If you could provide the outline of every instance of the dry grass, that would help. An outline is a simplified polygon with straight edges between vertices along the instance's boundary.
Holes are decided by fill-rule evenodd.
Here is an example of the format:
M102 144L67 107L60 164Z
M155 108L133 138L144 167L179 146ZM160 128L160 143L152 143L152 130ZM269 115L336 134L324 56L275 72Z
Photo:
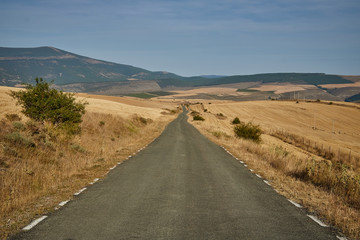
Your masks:
M321 87L330 89L333 88L338 88L353 87L360 87L360 81L358 82L353 83L341 84L328 84L320 85Z
M287 83L280 83L278 84L262 84L258 87L250 88L252 89L262 91L273 91L275 94L288 93L286 92L302 91L310 89L315 89L317 88L313 85L306 85Z
M191 122L207 137L220 145L224 146L239 158L245 161L250 167L270 181L273 187L282 194L306 207L310 212L314 212L327 222L340 229L347 235L354 238L360 238L360 227L359 180L360 172L358 168L359 164L356 159L359 153L360 133L358 126L360 119L360 112L358 108L312 103L276 102L272 101L264 102L218 103L213 101L212 104L192 105L191 110L198 111L205 107L209 111L201 114L205 118L204 122ZM252 121L260 126L264 131L261 144L235 138L231 122L236 116L245 122ZM337 150L347 153L351 148L352 158L338 161ZM221 112L229 117L225 120L219 119L212 113ZM282 132L291 137L275 136L269 135ZM303 144L303 139L311 141L312 147ZM330 149L334 149L330 155L321 149ZM314 120L314 112L316 128L313 128ZM331 125L334 120L334 129ZM336 129L336 135L332 131ZM324 157L330 159L325 161Z
M141 107L102 100L98 101L91 99L88 111L83 118L81 135L69 138L51 126L30 121L19 113L20 110L6 93L10 89L0 88L1 103L0 108L0 233L1 239L17 231L37 215L48 211L52 211L59 202L72 198L73 193L87 185L95 178L100 178L106 175L110 168L150 142L159 135L167 124L176 117L176 114L161 114L164 110L160 108ZM11 118L9 114L18 114L22 120ZM101 105L105 106L102 111L98 110Z

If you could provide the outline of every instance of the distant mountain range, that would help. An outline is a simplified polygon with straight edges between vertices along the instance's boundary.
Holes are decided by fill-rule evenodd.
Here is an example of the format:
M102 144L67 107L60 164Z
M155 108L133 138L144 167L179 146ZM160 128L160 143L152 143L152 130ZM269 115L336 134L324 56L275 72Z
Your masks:
M34 83L34 78L41 77L47 80L53 80L58 87L68 91L90 92L94 93L118 95L119 94L135 92L156 91L164 89L192 88L203 86L213 86L227 84L236 84L249 82L266 83L286 83L307 84L314 85L352 83L354 82L339 75L331 75L320 73L281 73L227 76L211 75L207 75L192 77L183 77L172 73L161 71L155 72L132 66L104 61L82 56L52 47L24 48L10 48L0 47L0 85L5 86L15 86L22 83Z

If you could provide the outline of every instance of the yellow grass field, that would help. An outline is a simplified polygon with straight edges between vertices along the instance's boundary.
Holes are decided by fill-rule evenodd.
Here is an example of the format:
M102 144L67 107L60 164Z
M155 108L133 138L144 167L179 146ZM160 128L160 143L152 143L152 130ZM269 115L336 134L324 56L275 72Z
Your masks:
M200 104L193 103L190 107L190 111L195 111L203 117L206 121L193 121L190 115L189 120L196 128L211 140L225 147L237 157L247 163L250 168L268 180L277 191L296 202L302 205L325 221L340 229L348 236L358 239L360 235L359 179L360 173L360 110L357 105L341 103L330 103L282 101L226 102L209 101L201 101ZM234 133L234 125L230 123L236 116L244 123L250 122L261 127L263 131L261 144L256 144L251 141L237 138ZM351 179L356 186L345 191L346 186L342 186L342 181L346 181L344 177ZM322 152L329 152L330 160L324 159ZM344 169L336 170L338 161ZM310 171L317 171L318 175L308 175ZM331 185L330 181L340 181L335 185ZM352 200L348 199L351 194Z
M232 131L232 126L227 123L231 120L238 116L242 121L250 121L261 126L267 132L281 130L304 136L321 144L335 148L351 149L355 154L360 154L360 130L359 126L360 120L360 110L349 105L349 107L324 104L311 103L301 102L297 104L295 102L269 101L255 101L253 102L247 102L208 104L206 101L202 106L198 105L196 109L203 112L202 108L207 109L208 113L202 113L206 119L210 119L205 123L215 126L215 128L225 130L229 135ZM209 117L220 112L229 118L225 121L217 118Z
M4 239L27 224L38 215L51 211L62 201L71 199L74 193L86 186L96 178L102 178L108 173L109 169L118 163L123 161L130 155L136 154L138 150L148 144L161 133L167 124L177 116L178 109L176 104L169 102L144 101L128 98L82 95L78 96L78 100L84 100L88 102L81 126L82 130L81 134L71 138L65 137L47 124L44 125L31 121L20 113L21 109L8 94L10 90L20 90L15 88L0 87L0 218L0 239ZM17 113L16 120L11 120L8 115ZM11 137L18 137L19 141L11 143ZM31 147L26 146L26 141L34 143Z

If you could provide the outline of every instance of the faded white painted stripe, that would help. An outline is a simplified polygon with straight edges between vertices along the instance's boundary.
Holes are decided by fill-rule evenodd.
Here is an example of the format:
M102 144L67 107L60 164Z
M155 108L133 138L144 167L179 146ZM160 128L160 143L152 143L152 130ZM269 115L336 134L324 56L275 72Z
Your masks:
M63 201L58 204L58 205L62 207L63 206L67 204L70 200L65 200L67 201Z
M289 199L287 200L295 206L299 208L301 208L303 207L299 204Z
M247 164L244 164L245 167L247 167Z
M244 164L244 162L240 160L240 163Z
M109 169L112 170L116 168L116 167L116 165L111 168Z
M254 172L254 170L252 169L248 169L252 172Z
M128 158L131 158L132 156L133 155L129 155Z
M73 195L78 195L87 189L86 187L80 190L76 193Z
M95 178L93 181L93 182L90 183L91 185L95 183L99 180L99 178Z
M258 178L262 178L259 174L255 174Z
M328 225L327 225L320 220L315 216L311 215L306 215L309 217L314 221L320 225L320 226L324 227L328 227Z
M335 236L340 240L347 240L347 238L345 237Z
M119 165L123 163L121 162L116 163Z
M28 225L21 230L27 231L31 229L46 218L47 218L47 216L43 216L33 221Z
M265 183L270 186L272 185L266 180L263 180L264 182Z

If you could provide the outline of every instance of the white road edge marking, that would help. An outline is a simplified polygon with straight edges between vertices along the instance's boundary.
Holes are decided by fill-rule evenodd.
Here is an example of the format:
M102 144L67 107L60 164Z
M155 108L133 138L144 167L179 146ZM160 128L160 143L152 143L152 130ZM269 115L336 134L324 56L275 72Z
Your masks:
M121 162L116 163L119 165L123 163Z
M259 174L255 174L258 178L262 178Z
M244 164L245 167L248 167L246 166L248 165Z
M265 183L270 186L272 185L266 180L263 180L264 182Z
M99 178L95 178L93 181L93 182L90 183L91 185L95 183L99 180Z
M238 161L243 164L244 164L244 162L240 160Z
M67 201L63 201L58 204L58 205L62 207L63 206L67 204L70 200L65 200Z
M295 206L299 208L301 208L303 207L299 204L289 199L287 200Z
M116 167L116 165L111 168L109 169L112 170L116 168Z
M324 223L315 216L311 215L306 215L321 226L324 227L330 227Z
M33 221L28 225L23 228L22 230L27 231L31 229L46 218L48 217L44 215L44 216L41 217Z
M73 195L78 195L87 189L86 187L80 190L76 193Z
M248 169L252 172L254 172L254 170L252 169Z
M335 236L340 240L347 240L347 238L345 237Z

